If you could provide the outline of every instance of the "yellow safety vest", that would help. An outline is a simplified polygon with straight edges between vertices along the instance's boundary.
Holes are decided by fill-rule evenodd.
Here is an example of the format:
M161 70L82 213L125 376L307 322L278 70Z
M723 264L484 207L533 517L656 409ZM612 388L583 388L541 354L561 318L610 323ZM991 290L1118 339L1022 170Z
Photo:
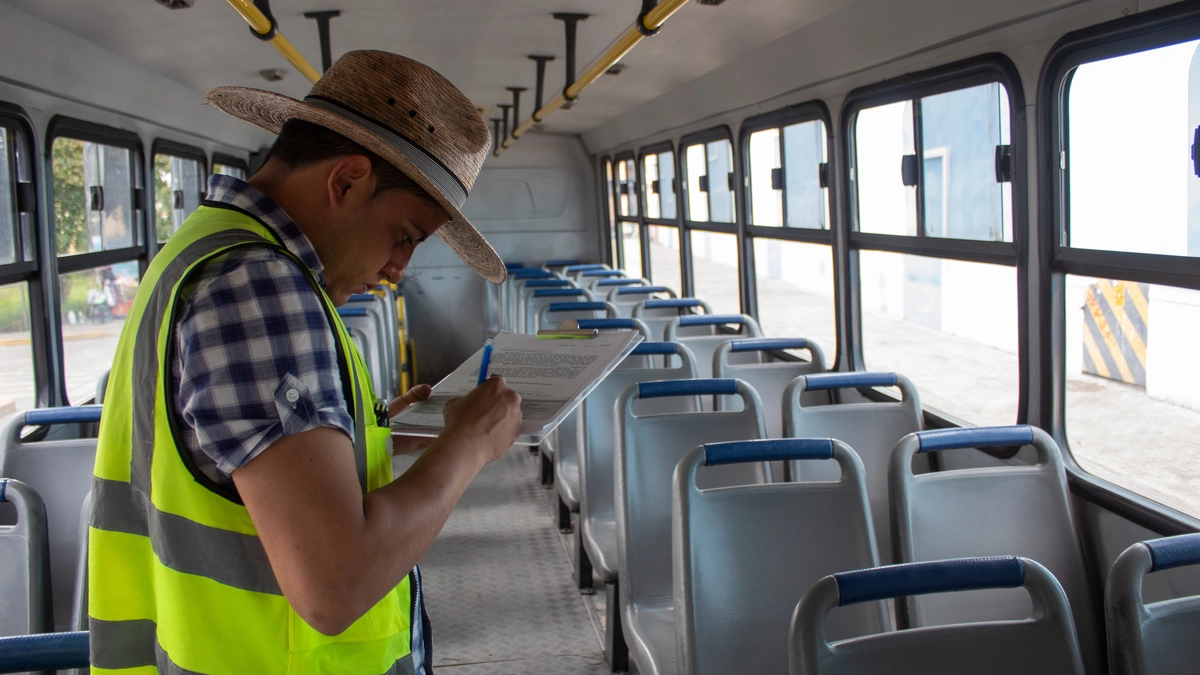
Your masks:
M388 429L377 424L370 381L364 364L333 305L309 270L282 247L271 230L247 214L215 204L199 208L166 244L149 266L122 331L105 400L94 475L88 545L90 643L92 672L244 674L401 674L418 672L423 664L414 662L413 635L417 633L416 653L429 653L424 647L419 572L415 570L343 633L330 637L317 632L295 613L281 591L249 514L234 492L222 490L196 471L176 435L177 413L166 387L171 373L175 313L180 290L204 263L240 247L275 247L301 266L322 298L335 333L346 396L354 416L356 466L364 492L380 488L393 480L387 445Z

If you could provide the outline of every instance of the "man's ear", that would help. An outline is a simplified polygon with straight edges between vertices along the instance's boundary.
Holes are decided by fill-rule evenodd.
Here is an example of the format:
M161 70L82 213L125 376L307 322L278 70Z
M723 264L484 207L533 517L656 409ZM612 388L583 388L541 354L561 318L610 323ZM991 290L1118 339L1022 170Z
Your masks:
M331 208L335 208L343 206L349 203L369 200L374 194L375 179L370 160L364 155L355 154L338 158L331 167L327 179L327 186Z

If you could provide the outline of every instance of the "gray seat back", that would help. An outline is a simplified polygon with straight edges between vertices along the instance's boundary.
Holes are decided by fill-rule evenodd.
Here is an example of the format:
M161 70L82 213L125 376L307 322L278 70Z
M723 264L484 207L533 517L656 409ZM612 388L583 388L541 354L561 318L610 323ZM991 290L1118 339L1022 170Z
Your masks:
M893 451L890 466L895 554L901 563L970 556L1019 555L1039 561L1059 580L1068 597L1088 673L1103 673L1102 630L1069 501L1065 471L1056 442L1042 430L1025 425L1002 427L982 427L925 431L905 436ZM909 625L916 627L986 620L1020 619L1029 615L1029 598L1018 591L994 590L983 596L947 595L912 597L905 607ZM912 461L917 453L961 448L1018 447L1032 445L1037 455L1038 464L969 469L913 474Z
M47 523L45 508L35 489L15 479L0 478L0 503L10 504L15 514L15 523L8 525L0 525L0 637L30 634L51 631L53 626L52 616Z
M525 320L522 332L529 334L534 334L542 327L539 321L541 310L551 304L566 302L591 302L595 298L587 291L579 288L565 287L563 288L543 288L533 289L532 294L527 297L525 305ZM527 294L530 289L526 289Z
M585 270L576 277L576 281L579 286L591 292L595 292L596 284L603 279L616 279L625 278L625 273L619 270L605 269L595 269L591 270Z
M854 448L864 465L869 497L881 561L886 564L894 561L891 543L890 513L892 504L888 482L888 472L892 448L905 436L921 429L922 412L918 394L911 382L901 374L880 372L843 372L810 375L799 378L789 385L783 395L783 435L787 437L831 437L841 440ZM874 386L896 386L902 394L899 402L872 402L814 406L807 404L812 394L825 395L837 389ZM810 463L792 466L792 475L805 480L831 479L837 476L837 470L831 463Z
M614 411L617 400L626 389L635 384L668 378L691 379L695 378L695 361L685 346L668 343L644 343L638 345L627 359L590 393L581 406L582 417L578 425L578 441L580 485L580 517L585 533L595 532L594 521L602 519L615 518L613 464L614 460L616 423ZM633 411L642 415L699 411L699 400L693 396L636 400ZM616 545L614 541L595 542L607 555L599 555L592 561L605 576L615 578L617 570ZM645 368L629 362L635 358L650 358L668 355L679 362L679 367Z
M825 356L819 346L803 338L746 338L731 340L721 344L714 353L712 366L714 377L742 379L754 387L763 403L764 422L768 438L783 438L783 418L782 414L785 388L797 377L826 372ZM785 349L808 350L811 360L790 362L778 361L752 363L730 363L730 356L735 355L765 357L764 352ZM806 391L800 402L807 407L829 403L829 394L823 391ZM728 409L731 402L723 397L716 400L717 410Z
M702 309L704 314L712 314L711 307L705 302L697 298L668 298L664 299L647 299L634 306L633 316L646 322L654 334L656 340L665 339L666 328L673 318L690 314L689 310Z
M78 534L81 509L92 484L97 442L96 438L28 442L21 440L21 432L27 426L62 424L94 423L100 419L101 406L78 406L74 407L33 409L18 413L9 419L0 453L0 476L17 480L35 490L43 504L47 527L50 577L53 593L53 620L56 631L69 630L79 548Z
M387 397L387 387L384 374L383 347L376 318L364 307L343 307L336 309L353 341L358 348L368 371L374 392L377 397Z
M761 408L756 392L743 382L732 380L697 379L645 382L628 387L617 401L617 447L614 456L614 498L621 587L622 614L626 616L633 605L653 599L671 598L673 594L671 539L671 485L676 466L686 453L698 445L725 441L761 439L763 435ZM663 397L732 395L741 395L745 406L739 412L703 412L636 415L634 408L636 401ZM710 468L698 477L701 488L762 483L769 479L765 465L733 465Z
M519 332L519 309L522 296L522 290L527 282L536 279L545 279L560 278L558 275L548 270L537 268L523 268L509 273L501 289L500 329L512 332Z
M379 369L377 379L376 396L389 401L398 395L398 333L393 320L389 331L389 313L387 309L388 303L384 298L378 295L369 293L351 295L344 308L353 308L360 307L365 309L375 332L375 343L378 345L376 359Z
M525 332L525 325L536 318L536 313L532 318L528 313L528 306L530 299L538 290L546 290L576 288L575 283L571 280L555 276L551 277L529 279L525 280L520 287L516 299L516 310L512 332ZM583 298L562 297L561 301L581 300Z
M585 272L611 270L610 266L604 263L574 263L564 267L562 271L563 276L577 283Z
M1108 634L1109 675L1183 675L1195 673L1200 662L1200 596L1184 597L1148 604L1143 601L1142 582L1146 574L1188 565L1200 565L1200 534L1195 533L1135 543L1124 551L1113 564L1106 583L1106 622Z
M850 446L831 439L787 439L709 444L690 451L679 464L674 477L672 524L674 607L680 672L690 675L728 673L786 673L788 662L788 623L799 598L819 579L835 572L878 566L862 466ZM752 462L805 461L834 460L843 472L838 482L781 483L702 490L695 483L700 467ZM827 632L833 640L890 630L886 604L879 601L859 604L836 615Z
M835 574L821 579L802 597L791 623L790 668L791 675L857 675L865 673L885 673L901 675L1013 675L1080 675L1084 674L1069 605L1061 587L1045 567L1029 559L1011 556L1000 558L974 558L889 566ZM976 603L985 602L979 589L1023 587L1033 611L1014 621L964 623L891 632L830 643L826 635L826 618L831 609L882 599L927 594L946 594Z
M735 314L736 315L694 315L673 318L666 326L665 340L686 344L696 357L700 366L700 377L711 377L713 357L718 347L727 341L738 338L752 338L761 337L761 328L752 316ZM731 361L738 363L750 363L759 361L757 353L747 353L731 357ZM740 334L731 334L723 332L720 328L727 325L738 325L741 329Z
M571 320L613 318L617 316L616 308L609 303L602 301L590 301L588 302L561 302L551 303L543 307L538 318L538 325L547 328L558 327L562 322Z
M607 287L597 284L597 291L607 289L607 300L615 305L621 317L632 318L635 307L642 302L655 296L665 295L669 298L675 298L677 294L671 289L664 286L656 286L652 285Z

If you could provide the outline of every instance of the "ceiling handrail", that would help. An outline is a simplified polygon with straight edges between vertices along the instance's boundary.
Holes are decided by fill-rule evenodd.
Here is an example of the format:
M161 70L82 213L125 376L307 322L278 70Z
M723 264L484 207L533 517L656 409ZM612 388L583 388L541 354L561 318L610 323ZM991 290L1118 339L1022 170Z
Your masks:
M320 79L320 74L294 47L277 29L275 21L267 16L249 0L227 0L230 5L245 19L255 33L260 36L267 36L274 32L273 36L267 41L305 77L313 83Z

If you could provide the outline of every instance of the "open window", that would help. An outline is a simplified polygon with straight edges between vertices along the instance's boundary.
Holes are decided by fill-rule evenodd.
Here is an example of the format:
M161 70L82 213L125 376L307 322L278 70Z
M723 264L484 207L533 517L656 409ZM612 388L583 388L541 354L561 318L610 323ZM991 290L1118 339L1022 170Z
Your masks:
M156 238L158 242L165 242L199 206L204 195L207 174L205 154L201 149L159 139L152 147L155 209L154 207Z

